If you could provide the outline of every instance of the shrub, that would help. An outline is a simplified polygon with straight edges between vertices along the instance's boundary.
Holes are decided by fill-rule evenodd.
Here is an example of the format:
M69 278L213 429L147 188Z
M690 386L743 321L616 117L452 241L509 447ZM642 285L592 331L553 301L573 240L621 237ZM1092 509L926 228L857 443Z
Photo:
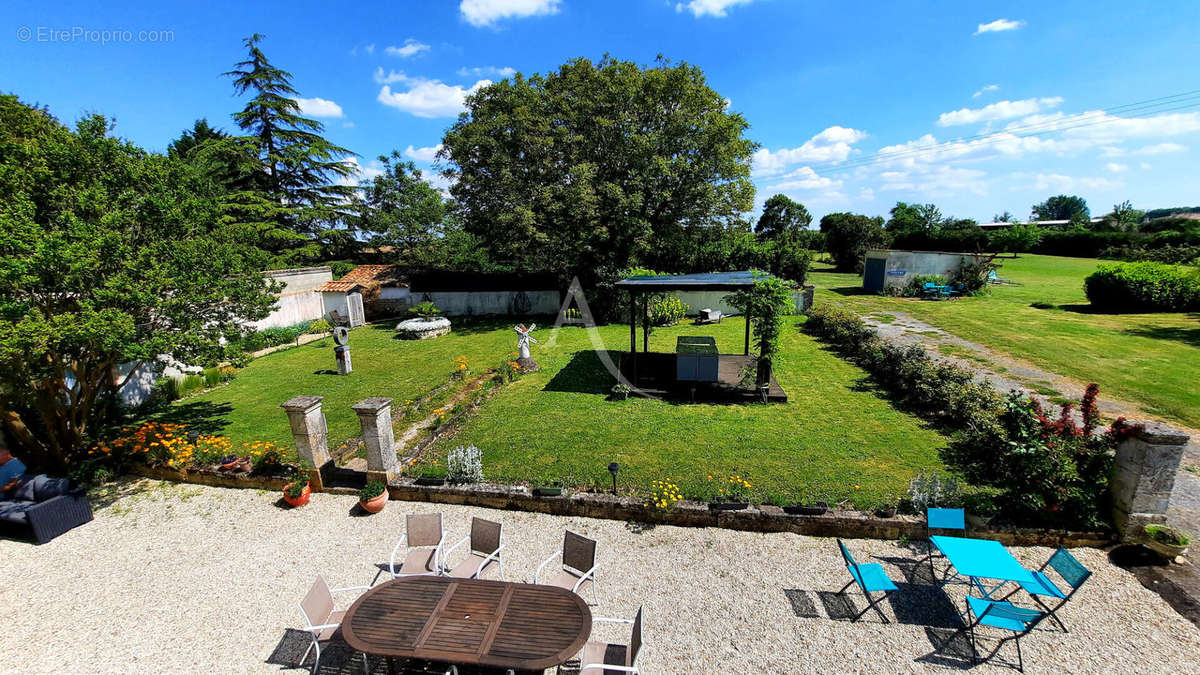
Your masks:
M1180 530L1168 526L1157 524L1151 524L1144 527L1146 534L1153 540L1170 546L1185 547L1189 545L1191 541L1189 536Z
M917 513L924 513L928 507L957 507L961 502L958 481L950 477L943 478L935 470L932 474L919 473L911 479L908 491L908 496L910 504Z
M458 446L449 451L447 458L447 471L446 478L452 483L477 483L483 481L482 458L480 449L473 445L468 446Z
M307 332L312 333L327 333L332 332L333 328L329 321L323 317L313 321L308 327Z
M825 245L839 271L852 271L861 273L864 265L863 258L867 250L887 247L890 237L883 227L883 219L848 213L834 213L825 215L820 221L820 230L825 236Z
M1092 305L1108 311L1192 311L1200 309L1200 268L1175 266L1151 262L1104 264L1085 279L1085 292Z
M1064 404L1057 418L1048 417L1036 400L1023 398L1018 392L1011 392L1005 400L1003 412L990 424L980 426L953 440L942 453L944 462L960 471L972 483L1001 489L997 498L1005 513L1015 519L1057 526L1104 526L1113 450L1121 437L1123 426L1120 419L1104 434L1093 434L1091 426L1096 422L1094 411L1085 415L1085 427L1077 427L1071 416L1071 404ZM1099 387L1089 386L1088 395L1093 402ZM1084 399L1085 410L1095 404Z
M651 323L655 326L671 326L684 319L690 307L677 297L668 295L664 297L656 297L650 303L649 310Z
M988 278L991 272L999 268L994 264L992 256L982 257L976 262L964 257L959 266L952 275L951 282L958 286L961 294L974 296L988 292Z
M926 283L932 283L944 286L947 282L946 278L941 275L934 274L930 275L922 274L916 274L909 278L907 284L900 288L899 293L902 297L922 297L924 294L924 287ZM893 286L890 288L897 288Z
M438 316L443 312L431 301L424 301L409 309L409 312L415 314L421 318L428 319Z
M358 496L361 501L367 501L377 497L385 492L386 486L382 481L369 481L364 487L359 490Z

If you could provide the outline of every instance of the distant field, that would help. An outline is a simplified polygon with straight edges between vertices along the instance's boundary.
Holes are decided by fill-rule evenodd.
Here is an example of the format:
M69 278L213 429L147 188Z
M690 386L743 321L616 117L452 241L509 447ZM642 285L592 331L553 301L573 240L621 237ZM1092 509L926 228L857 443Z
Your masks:
M861 311L901 311L960 336L1082 382L1098 382L1107 395L1140 404L1149 412L1200 429L1200 315L1180 313L1092 314L1083 290L1083 280L1100 262L1092 259L1027 255L1014 260L1003 260L999 275L1019 285L994 287L990 296L935 302L862 294L859 276L818 270L810 279L817 287L817 302L842 303ZM1036 309L1030 305L1035 302L1051 303L1055 309Z

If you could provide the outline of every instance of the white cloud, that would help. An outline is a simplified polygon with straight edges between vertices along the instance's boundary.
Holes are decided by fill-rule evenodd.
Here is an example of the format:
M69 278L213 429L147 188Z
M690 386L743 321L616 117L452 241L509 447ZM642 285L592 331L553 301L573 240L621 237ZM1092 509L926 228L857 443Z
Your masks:
M403 154L408 158L424 162L430 162L434 161L438 152L442 149L443 145L439 144L435 146L416 148L412 145L407 146Z
M459 8L462 16L471 24L478 27L489 26L500 20L510 18L518 18L556 14L559 10L560 0L461 0Z
M406 58L414 56L430 49L430 45L422 43L412 38L405 39L404 46L389 46L385 48L385 53L391 56Z
M389 84L398 82L407 83L412 80L401 71L387 71L386 74L382 67L378 67L374 74L374 80L380 84Z
M1007 119L1035 114L1045 109L1055 108L1063 102L1063 97L1049 97L1047 98L1033 98L1016 101L1001 101L976 109L964 108L940 115L937 124L943 127Z
M393 92L389 84L384 84L376 98L382 103L423 118L453 117L463 110L466 96L483 87L492 84L490 80L483 79L466 89L458 85L447 85L436 79L412 78L399 74L399 81L408 87L408 91L399 91Z
M510 77L516 73L515 69L508 67L484 66L471 68L463 67L458 69L457 74L462 77L474 77L478 78L489 77Z
M1106 164L1107 170L1113 173L1119 173L1127 171L1129 169L1128 165L1112 162Z
M1151 164L1145 162L1141 162L1139 165L1140 168L1144 170L1149 170L1153 167L1152 166Z
M365 46L365 51L369 54L373 54L375 50L376 45L373 43Z
M842 186L842 181L818 175L811 167L803 166L779 177L779 182L774 183L768 191L815 190L836 190Z
M985 86L973 93L972 98L977 98L985 93L997 90L999 89L999 85L995 84L990 84Z
M942 165L930 167L914 167L910 170L900 171L884 171L879 176L882 182L878 189L919 193L931 196L950 196L965 192L981 196L987 194L986 183L982 180L986 175L985 171Z
M1070 176L1062 174L1038 173L1033 176L1033 184L1029 187L1036 190L1067 193L1084 189L1100 191L1107 190L1114 190L1124 187L1124 183L1120 181L1102 177L1088 177ZM1014 177L1020 177L1026 174L1014 174Z
M1159 155L1186 151L1187 147L1177 143L1166 142L1143 147L1130 153L1136 155Z
M983 33L1015 30L1023 26L1026 22L1018 20L999 19L988 23L978 24L977 31L973 34L978 35Z
M352 171L349 175L337 178L336 183L340 185L356 186L362 181L371 180L376 177L383 174L382 168L376 160L372 160L369 164L363 165L358 158L351 156L343 162L350 167Z
M300 107L301 113L312 117L335 118L339 118L343 117L343 111L341 107L333 101L315 97L313 98L298 98L294 99Z
M727 16L727 9L736 5L747 4L753 0L690 0L688 3L680 2L676 4L675 8L677 12L690 11L695 17L710 16L721 18Z
M758 175L769 175L781 172L789 165L805 162L843 162L854 150L852 145L864 139L868 134L859 130L833 125L814 136L799 147L772 151L764 147L753 154L753 172Z

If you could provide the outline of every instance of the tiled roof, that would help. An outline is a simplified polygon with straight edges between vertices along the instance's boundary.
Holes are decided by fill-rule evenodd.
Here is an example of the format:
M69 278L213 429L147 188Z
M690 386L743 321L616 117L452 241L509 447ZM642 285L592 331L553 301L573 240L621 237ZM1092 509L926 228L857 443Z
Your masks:
M385 264L376 264L372 265L360 265L355 268L342 277L339 281L356 281L362 283L366 283L379 280L392 279L398 276L399 271L398 266Z
M314 289L318 292L348 292L356 288L360 288L365 287L363 283L355 281L338 280L336 281L329 281Z

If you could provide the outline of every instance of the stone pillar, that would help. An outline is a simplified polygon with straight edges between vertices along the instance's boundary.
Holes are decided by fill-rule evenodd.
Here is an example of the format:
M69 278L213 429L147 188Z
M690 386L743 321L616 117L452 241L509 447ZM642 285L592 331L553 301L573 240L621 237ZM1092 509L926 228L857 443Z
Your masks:
M397 461L390 410L393 398L367 398L352 406L358 417L362 430L362 438L367 450L367 481L378 480L386 483L396 476Z
M300 460L310 462L314 468L310 477L314 491L319 491L324 488L320 470L331 461L327 440L327 427L322 408L323 396L298 396L281 404L287 413L292 433Z
M1142 426L1119 445L1116 452L1110 488L1112 494L1114 523L1123 541L1137 541L1143 538L1143 527L1147 524L1164 522L1175 480L1189 436L1181 431L1163 423L1147 421L1129 423Z
M348 345L335 346L335 352L338 374L343 375L349 374L352 370L352 366L350 350Z

